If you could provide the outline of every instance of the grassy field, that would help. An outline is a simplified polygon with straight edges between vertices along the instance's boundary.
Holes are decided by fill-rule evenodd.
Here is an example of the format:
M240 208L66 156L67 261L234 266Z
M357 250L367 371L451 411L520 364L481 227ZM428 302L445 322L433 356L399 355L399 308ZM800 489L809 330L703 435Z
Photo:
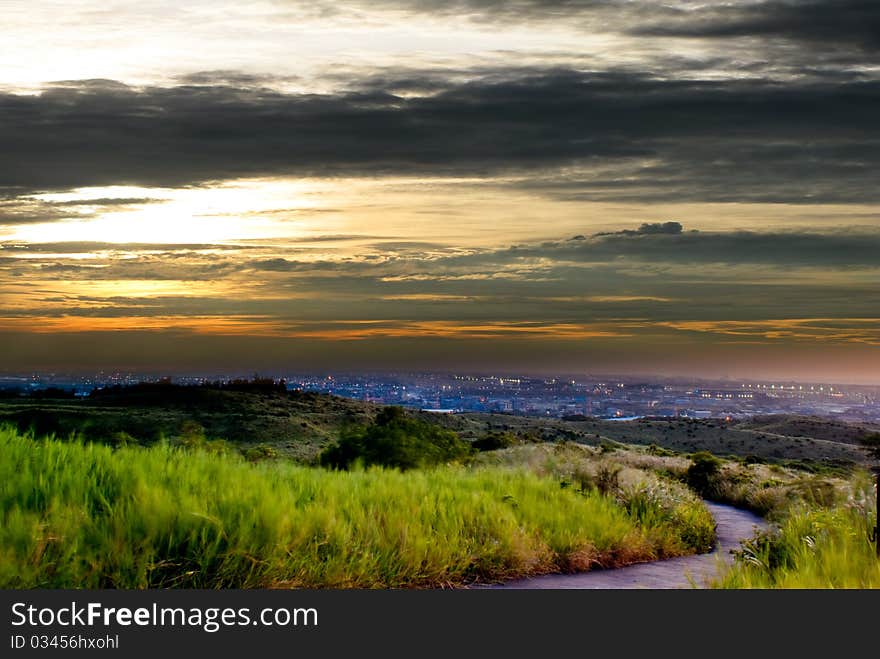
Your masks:
M845 477L834 472L815 473L774 464L723 460L713 478L711 498L755 511L773 521L771 529L746 542L733 567L715 586L723 588L880 588L880 561L869 538L876 522L876 495L870 475L858 470ZM523 465L535 473L550 475L576 483L581 480L598 480L603 474L616 473L616 496L623 506L627 506L627 493L634 482L640 483L639 492L667 492L671 489L679 497L676 480L685 480L691 460L688 456L634 446L601 449L573 443L525 445L479 455L478 462L499 465Z
M853 477L846 497L829 506L805 505L790 511L777 529L759 535L747 543L739 555L735 566L716 586L724 588L880 588L880 561L876 554L874 544L868 540L876 523L875 492L868 477L864 474Z
M654 484L632 484L626 506L593 488L507 466L449 467L404 472L377 469L343 472L299 466L283 460L248 463L239 454L186 450L159 443L150 447L118 447L50 439L37 440L5 427L0 430L0 512L0 588L103 588L195 587L204 588L304 587L363 588L450 586L550 572L609 567L705 549L713 536L712 518L696 500L658 497Z

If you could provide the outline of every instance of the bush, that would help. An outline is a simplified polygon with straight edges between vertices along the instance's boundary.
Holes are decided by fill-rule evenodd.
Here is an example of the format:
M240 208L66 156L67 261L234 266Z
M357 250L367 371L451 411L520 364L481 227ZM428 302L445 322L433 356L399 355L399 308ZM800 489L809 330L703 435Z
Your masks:
M207 440L205 429L201 424L191 420L187 420L182 423L178 441L180 445L186 448L195 448L204 444Z
M258 462L262 460L272 460L278 458L278 452L272 447L265 444L260 444L258 445L241 449L241 452L244 458L249 462Z
M472 447L479 451L489 451L509 448L517 443L517 438L510 433L490 431L483 437L472 442Z
M659 456L664 457L671 457L676 455L675 452L659 446L653 443L647 447L647 453L651 455Z
M620 465L609 463L604 463L599 465L597 469L596 484L597 488L601 494L608 496L612 496L616 494L619 489L619 475L622 469Z
M203 451L214 454L227 453L232 451L232 447L226 440L220 439L208 439L205 433L205 429L198 423L191 421L185 421L182 425L180 435L176 443L180 447L192 451Z
M620 446L616 443L605 439L601 439L599 446L602 453L607 453L616 451Z
M873 433L865 436L860 440L862 445L866 447L872 458L880 460L880 433Z
M319 463L323 466L339 469L348 469L357 463L366 466L375 465L398 468L403 470L428 466L435 464L460 461L471 455L471 446L451 431L405 415L403 409L398 407L386 407L380 413L374 423L367 427L357 426L344 430L338 442L325 449L319 456Z
M721 464L720 460L708 452L700 451L692 455L692 463L688 468L685 475L685 482L701 496L711 498L718 494L718 480Z
M578 485L578 492L585 494L597 488L596 480L588 470L581 468L576 468L572 475L573 479Z

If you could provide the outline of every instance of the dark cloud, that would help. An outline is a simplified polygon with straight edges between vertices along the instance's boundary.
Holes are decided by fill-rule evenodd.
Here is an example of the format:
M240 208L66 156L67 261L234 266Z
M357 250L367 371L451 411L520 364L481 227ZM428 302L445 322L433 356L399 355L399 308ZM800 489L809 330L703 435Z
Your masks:
M774 267L865 267L880 268L880 232L841 232L835 233L734 231L722 232L685 231L677 221L642 225L639 229L597 234L589 239L518 246L505 250L439 260L447 263L493 261L497 263L539 258L560 261L606 263L624 259L636 259L646 262L671 263L728 264L735 265L758 264Z
M53 81L49 83L52 88L58 90L68 89L77 92L90 92L123 93L128 91L132 88L123 82L111 79L99 78L94 78L90 79L83 79L61 80Z
M450 250L441 244L423 243L377 243L366 246L360 255L327 259L300 258L295 240L288 245L167 245L91 243L0 244L7 267L22 266L35 275L51 273L90 273L90 279L203 279L215 276L240 276L252 283L266 282L282 290L288 284L299 293L324 290L328 287L360 293L359 281L413 284L413 288L394 292L439 292L425 282L440 281L470 288L479 295L521 293L526 286L551 282L554 289L571 286L571 293L582 289L583 279L593 278L592 268L605 267L618 271L685 265L783 269L806 268L834 272L880 268L880 232L868 229L824 232L806 230L767 232L741 230L723 231L699 231L685 228L677 221L643 223L636 228L537 243L528 243L495 249ZM64 259L64 254L98 254L98 260ZM201 251L224 249L222 256ZM29 253L25 259L16 256Z
M175 78L181 83L185 85L213 86L226 85L237 87L257 87L264 86L269 88L274 87L283 82L294 82L300 78L296 76L279 76L264 74L247 73L234 70L224 70L202 71L179 75Z
M721 39L735 38L782 39L805 46L876 54L880 49L880 5L874 0L769 0L724 2L720 1L696 2L689 0L661 3L650 0L379 0L369 3L369 7L467 18L481 22L559 22L570 26L622 32L640 36Z
M880 103L880 82L817 82L781 84L756 79L726 81L658 80L639 74L542 70L452 84L430 97L401 98L378 86L332 95L285 94L261 88L204 85L135 89L102 81L56 86L37 96L0 95L0 138L6 157L0 163L0 187L36 190L114 184L181 186L240 176L285 174L426 175L544 172L557 167L587 167L600 163L632 168L638 176L605 181L605 192L595 190L597 180L552 179L543 183L563 194L606 196L618 185L620 196L656 198L668 180L685 199L752 198L786 201L875 201L880 193L873 176L880 162L874 130ZM842 182L843 195L833 183Z
M5 205L0 202L0 225L18 225L44 223L65 220L74 217L67 211L47 204L35 205Z
M161 202L161 199L145 198L100 198L77 200L55 201L44 201L25 196L6 200L0 199L0 225L17 225L52 222L73 219L84 219L94 215L93 207L99 207L105 211L113 208L124 209L134 205L138 205Z
M780 233L765 233L745 231L726 233L688 232L674 235L653 237L645 246L644 257L654 259L687 262L709 262L743 264L758 263L779 266L828 267L833 266L854 267L858 266L877 267L880 263L877 258L880 248L880 233L867 234ZM634 254L640 251L639 243L622 238L606 238L604 242L609 243L622 254Z
M272 259L263 259L252 262L249 266L256 270L283 272L289 272L310 267L306 264L289 260L282 258L274 258Z
M879 145L866 134L863 140L836 141L824 138L818 129L814 135L804 134L802 142L789 138L748 139L699 137L687 140L664 140L657 150L665 155L663 161L615 160L607 159L594 171L538 174L515 182L517 188L567 201L616 201L661 202L702 201L728 203L874 203L879 197L870 192L872 174L866 165L875 159L871 152Z
M663 234L676 235L682 233L683 227L681 223L676 221L668 221L660 223L643 223L638 229L634 230L625 229L618 232L597 234L597 236L616 235L626 235L630 236ZM584 236L575 237L576 239L584 240Z
M299 260L295 249L263 246L255 249L226 245L223 258L197 251L217 247L209 245L120 245L100 243L62 243L19 246L4 243L3 248L11 255L28 250L36 255L25 260L10 258L7 263L21 262L34 272L92 273L94 279L200 279L239 273L266 273L272 286L284 286L287 281L301 292L337 287L339 291L363 292L357 281L409 282L415 286L402 292L438 292L424 282L444 281L471 288L475 294L516 294L535 281L542 285L535 290L544 290L543 282L553 282L553 288L572 285L571 291L580 291L584 278L592 278L591 270L580 266L607 267L620 271L633 267L689 265L739 267L841 269L880 269L880 231L808 232L705 231L687 230L677 221L642 224L639 228L548 242L517 245L507 248L474 250L461 254L444 253L441 245L432 245L435 254L403 246L389 252L382 243L373 244L361 256L323 260ZM111 255L98 270L77 260L59 261L58 254L91 252L150 252L130 258L116 259ZM259 258L260 250L283 251L285 256ZM39 253L47 253L46 261L36 257ZM275 279L286 274L293 279Z
M445 18L464 19L480 24L532 24L541 25L549 23L563 24L569 27L607 31L623 30L630 24L651 19L655 20L678 16L682 10L673 3L660 3L653 0L354 0L347 6L369 12L387 10L407 14L426 14Z
M744 2L715 5L711 4L681 12L668 22L641 24L630 31L635 34L658 36L714 38L756 37L764 38L773 37L794 41L813 47L835 48L845 50L856 49L876 55L880 50L880 4L873 0L772 0L764 2Z

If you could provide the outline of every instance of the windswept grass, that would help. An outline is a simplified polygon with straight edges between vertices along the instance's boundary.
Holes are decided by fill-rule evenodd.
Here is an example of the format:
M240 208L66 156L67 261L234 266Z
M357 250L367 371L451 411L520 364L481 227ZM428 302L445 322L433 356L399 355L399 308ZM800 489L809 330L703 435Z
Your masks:
M384 470L333 472L274 461L252 464L237 456L185 450L166 446L116 448L73 441L39 440L0 428L0 588L106 588L190 587L209 588L297 587L365 588L445 586L550 572L615 566L654 558L660 553L693 551L669 519L654 519L642 526L648 514L630 513L600 492L560 486L559 480L513 469L445 467L404 473Z
M773 521L783 520L792 512L805 509L828 508L844 502L851 487L850 481L838 476L816 474L777 465L742 464L727 461L712 480L711 499L748 509Z
M478 456L478 463L515 469L524 466L535 474L556 478L562 485L582 491L597 491L611 497L634 518L651 539L655 559L711 550L715 539L715 523L710 513L698 496L674 478L669 467L687 463L679 458L656 458L630 450L615 451L607 454L601 449L573 443L523 445Z
M765 532L746 542L738 555L736 564L717 585L723 588L880 588L880 561L869 538L876 522L875 492L869 480L863 475L854 478L849 496L846 501L827 508L803 505L800 509L790 511L778 529Z

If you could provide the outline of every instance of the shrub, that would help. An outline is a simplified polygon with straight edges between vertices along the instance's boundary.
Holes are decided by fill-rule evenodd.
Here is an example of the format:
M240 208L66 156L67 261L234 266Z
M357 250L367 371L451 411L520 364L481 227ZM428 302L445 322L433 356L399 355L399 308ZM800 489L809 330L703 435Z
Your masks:
M456 433L405 415L400 407L386 407L378 415L375 422L367 427L357 426L344 430L338 442L325 449L319 456L319 463L323 466L339 469L348 469L357 463L366 466L375 465L398 468L403 470L465 460L472 452L468 443L460 439Z
M720 460L708 452L701 451L692 454L692 463L688 468L685 475L686 483L701 496L710 498L716 495L718 490L718 480L721 464Z
M880 433L871 433L860 439L862 445L866 447L872 458L880 460Z
M602 453L607 453L616 451L620 447L617 443L610 441L606 439L601 439L599 446Z
M479 451L489 451L509 448L517 443L517 438L511 434L506 432L498 432L490 431L484 436L472 442L472 447Z
M180 436L177 441L177 445L185 449L192 451L203 451L215 454L227 453L232 451L232 446L226 441L222 439L208 439L205 433L205 429L198 423L191 421L186 421L182 424Z
M647 447L647 453L651 455L659 456L664 457L669 457L677 455L675 452L659 446L653 443Z
M258 462L262 460L267 460L276 459L278 455L277 451L272 447L265 444L260 444L256 446L241 449L242 454L245 459L250 462Z
M572 474L573 480L577 483L579 492L584 494L596 489L597 489L596 480L588 470L581 468L576 468Z
M619 489L619 475L621 470L621 466L613 463L603 463L598 466L596 478L596 486L600 493L604 495L615 495Z

